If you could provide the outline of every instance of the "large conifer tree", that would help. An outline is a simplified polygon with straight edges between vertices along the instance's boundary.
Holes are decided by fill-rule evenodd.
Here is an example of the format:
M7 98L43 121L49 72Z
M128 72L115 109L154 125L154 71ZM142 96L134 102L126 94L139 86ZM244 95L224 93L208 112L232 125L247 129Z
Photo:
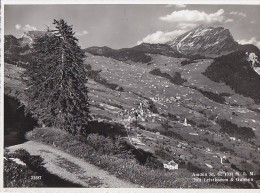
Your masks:
M48 31L45 36L43 36L35 40L34 47L33 60L27 71L29 78L29 86L28 91L29 101L28 108L41 122L47 126L52 126L64 129L73 134L84 134L87 125L90 118L89 114L88 91L85 85L87 80L83 62L84 54L78 45L78 39L74 37L74 33L71 26L70 26L62 19L60 20L54 20L55 29Z

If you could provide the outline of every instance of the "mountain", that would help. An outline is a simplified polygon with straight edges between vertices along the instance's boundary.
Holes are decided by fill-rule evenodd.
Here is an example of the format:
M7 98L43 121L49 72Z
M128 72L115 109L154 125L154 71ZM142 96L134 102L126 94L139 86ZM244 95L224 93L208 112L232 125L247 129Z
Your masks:
M24 34L20 37L22 38L16 38L15 36L11 35L5 35L4 38L4 53L5 62L22 66L25 66L28 61L30 61L31 55L31 50L35 39L45 35L48 32L44 31L27 31L29 32L24 32Z
M168 56L179 58L184 56L178 52L177 52L170 47L169 45L165 44L155 44L143 43L141 44L131 48L133 50L134 50L146 53L157 54Z
M5 35L4 40L4 46L5 54L11 54L18 55L20 53L21 49L20 44L18 40L15 36L11 35Z
M134 62L138 62L147 63L151 61L151 57L145 54L146 53L142 51L129 48L117 49L119 50L113 49L105 46L103 47L90 47L83 50L94 55L99 55L112 58L121 61L128 61L130 60Z
M93 47L86 48L85 51L86 51L93 54L94 55L107 55L115 50L113 50L113 49L106 46L102 47L93 46Z
M123 61L131 60L137 62L150 62L149 54L158 54L167 56L171 57L182 58L198 59L203 58L216 58L237 51L259 52L259 49L255 46L250 44L246 45L241 45L235 41L232 35L229 30L222 27L206 27L201 25L187 32L164 44L155 44L143 43L139 45L135 46L131 48L125 48L117 50L106 47L92 47L85 49L85 51L95 55L101 55Z
M145 43L129 48L113 49L106 46L100 47L95 46L84 49L83 50L94 55L98 55L112 58L121 61L131 61L145 63L150 63L152 60L150 54L157 54L170 57L195 59L206 58L215 58L240 50L247 52L259 52L259 49L253 45L240 45L234 40L229 30L222 27L211 27L199 26L184 34L179 36L172 40L164 44L151 44ZM44 31L28 31L23 34L21 38L18 39L11 35L5 36L5 47L6 59L11 63L17 63L20 59L7 57L11 53L17 57L21 55L26 55L30 53L30 50L35 39L44 35L48 32Z
M136 62L140 62L144 63L151 62L151 58L148 54L158 54L178 58L185 57L184 55L179 53L172 49L169 45L163 44L154 44L142 43L142 44L135 46L131 48L113 49L105 46L103 47L90 47L83 50L94 55L102 55L104 56L113 58L121 61L125 61L130 60Z
M45 35L48 32L44 31L27 31L29 32L25 32L22 36L20 40L20 45L23 47L28 45L31 49L32 48L32 44L33 44L35 39Z
M260 93L260 64L257 58L260 58L260 54L256 55L258 54L252 52L250 53L242 51L238 51L227 55L216 58L214 62L209 66L203 74L212 80L219 83L223 82L231 87L236 92L250 98L254 99L256 103L260 103L260 97L259 99Z
M25 45L25 43L22 47L21 44L22 39L17 39L15 36L11 35L5 35L4 38L4 61L13 64L17 64L22 65L30 60L31 55L28 52L30 48L29 45Z
M208 57L213 57L213 58L218 56L227 54L239 49L239 45L234 39L229 30L222 27L215 27L217 28L211 27L200 26L198 27L193 29L179 36L171 41L167 42L167 45L171 46L172 48L182 54L187 55L198 55Z

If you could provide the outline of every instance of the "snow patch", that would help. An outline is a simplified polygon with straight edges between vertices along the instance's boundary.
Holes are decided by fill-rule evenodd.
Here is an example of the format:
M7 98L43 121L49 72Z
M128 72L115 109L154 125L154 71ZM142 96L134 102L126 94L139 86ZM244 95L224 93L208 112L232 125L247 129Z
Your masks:
M255 53L252 53L248 54L248 51L246 54L248 55L248 59L247 59L250 63L251 61L251 66L255 72L259 75L260 75L260 67L256 66L256 64L259 64L258 57Z
M260 67L253 67L254 71L260 75Z
M188 134L197 136L199 134L197 133L190 133Z
M252 65L256 65L254 64L259 63L258 58L258 56L254 53L250 53L248 56L248 61L252 62ZM248 53L247 52L247 54L248 54Z
M180 52L179 48L181 47L181 43L187 38L190 36L191 32L189 33L180 41L179 42L176 47L178 52Z
M144 146L146 145L139 140L141 139L135 138L131 138L132 143L136 145Z
M205 163L206 166L210 168L213 168L213 166L209 164Z
M17 158L8 158L11 160L20 165L26 166L26 164L24 162Z
M100 106L113 110L119 109L118 108L107 104L101 103L100 102Z
M216 41L216 42L212 44L208 44L204 46L206 49L210 47L212 47L220 43L218 42L220 41Z
M212 30L213 29L204 29L200 30L201 29L197 30L193 36L193 38L198 36L202 36L206 34L205 33ZM197 31L198 31L198 32L197 33Z

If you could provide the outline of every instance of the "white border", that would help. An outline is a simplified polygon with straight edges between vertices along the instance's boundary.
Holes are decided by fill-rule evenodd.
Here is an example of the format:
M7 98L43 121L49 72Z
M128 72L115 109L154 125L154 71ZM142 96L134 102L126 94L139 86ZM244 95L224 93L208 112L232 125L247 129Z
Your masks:
M11 192L18 193L22 192L27 193L48 193L46 192L55 193L106 193L111 193L109 192L116 193L159 193L190 193L226 193L224 192L233 193L259 193L259 188L258 190L242 189L165 189L145 188L131 188L133 189L127 188L76 188L13 188L7 189L6 187L5 192Z
M260 0L203 0L154 0L2 0L3 4L229 4L254 5L258 5L260 4Z
M1 34L1 49L0 47L1 55L1 74L0 79L1 77L0 88L0 135L1 139L0 148L0 156L1 154L0 161L0 179L3 179L3 170L4 164L3 166L3 162L4 138L4 99L4 6L1 2ZM0 180L0 191L2 186L3 188L3 180Z
M77 192L78 193L93 192L97 193L98 192L106 193L110 192L117 193L126 192L131 193L129 192L154 193L160 192L169 193L175 192L184 193L210 193L208 192L217 193L221 192L240 193L252 193L260 193L259 189L199 189L171 189L163 188L165 189L137 188L132 189L128 188L117 188L119 189L112 188L108 189L100 188L95 189L93 188L3 188L3 162L4 136L3 132L4 130L4 116L3 118L4 110L4 5L15 4L19 4L23 5L28 4L86 4L211 4L216 5L220 4L241 5L260 5L260 0L196 0L2 0L1 5L1 80L0 87L1 91L0 96L0 134L2 142L0 145L0 192L37 192L41 193L51 192L56 193L60 192L65 193Z

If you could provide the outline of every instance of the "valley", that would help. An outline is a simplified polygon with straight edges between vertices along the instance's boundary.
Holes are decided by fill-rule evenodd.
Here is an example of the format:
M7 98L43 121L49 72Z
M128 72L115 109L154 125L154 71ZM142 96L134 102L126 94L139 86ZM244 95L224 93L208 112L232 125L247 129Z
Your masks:
M247 68L247 74L237 72L230 83L227 74L217 73L222 70L216 65L216 61L222 62L222 57L235 57L231 54L226 56L218 55L205 58L204 54L192 52L194 57L190 57L169 48L170 44L165 46L144 44L132 48L116 50L94 47L85 49L84 66L87 71L86 77L87 81L86 86L89 91L91 117L93 122L89 127L89 133L95 133L113 138L117 136L122 137L126 146L134 152L140 152L144 156L139 159L140 163L164 170L164 164L174 161L178 166L178 170L187 178L192 180L198 174L210 174L220 180L226 173L233 174L225 177L229 179L234 176L252 178L251 182L239 182L233 186L243 188L259 188L260 172L260 105L258 95L249 93L255 88L257 93L260 81L259 76L250 66L253 62L246 58L241 58L241 69ZM9 49L5 66L5 95L16 99L25 106L29 102L25 93L27 89L25 81L29 78L24 76L27 62L26 58L16 60L8 55L13 51ZM248 86L251 90L239 89L237 80L245 79L249 82ZM215 48L207 50L206 54L212 54ZM233 40L225 30L228 36L229 41ZM30 57L30 51L26 51L27 56ZM235 42L232 46L238 46Z
M86 58L85 63L90 64L92 69L100 72L100 76L104 78L109 82L118 85L123 88L124 92L112 90L110 94L107 89L98 84L89 80L88 87L90 88L92 101L96 107L92 110L93 114L107 120L112 121L122 122L122 114L125 116L123 121L129 125L136 120L132 112L137 110L139 114L137 120L139 127L133 129L134 136L154 152L157 151L163 151L169 156L168 159L178 158L181 162L190 161L203 170L207 171L212 170L207 167L206 163L214 163L213 168L217 171L221 169L232 171L231 164L223 165L219 162L222 156L226 156L231 160L236 160L240 168L245 167L241 163L245 160L251 159L248 152L259 152L259 120L260 118L258 113L248 109L253 103L252 99L244 97L235 93L231 88L225 85L221 87L201 74L205 68L211 64L212 60L198 60L197 62L181 67L181 59L172 58L154 55L154 64L148 65L137 63L125 63L102 57L90 56ZM246 140L237 138L222 131L217 120L226 120L233 123L238 127L254 128L255 138ZM164 72L171 74L178 72L188 81L180 85L173 84L165 78L154 76L149 73L153 68L159 68ZM227 93L224 104L218 103L203 95L197 89L203 89L208 92L218 94ZM158 113L151 112L149 109L144 109L142 102L148 100L152 101ZM255 154L255 168L257 168L259 155ZM241 100L245 103L242 105L235 105L240 103ZM187 118L187 125L183 124ZM197 150L198 151L194 151L191 146ZM148 134L145 130L151 131ZM101 104L98 109L97 104ZM159 146L164 146L160 150ZM182 159L180 157L189 157ZM170 140L167 136L171 136Z

